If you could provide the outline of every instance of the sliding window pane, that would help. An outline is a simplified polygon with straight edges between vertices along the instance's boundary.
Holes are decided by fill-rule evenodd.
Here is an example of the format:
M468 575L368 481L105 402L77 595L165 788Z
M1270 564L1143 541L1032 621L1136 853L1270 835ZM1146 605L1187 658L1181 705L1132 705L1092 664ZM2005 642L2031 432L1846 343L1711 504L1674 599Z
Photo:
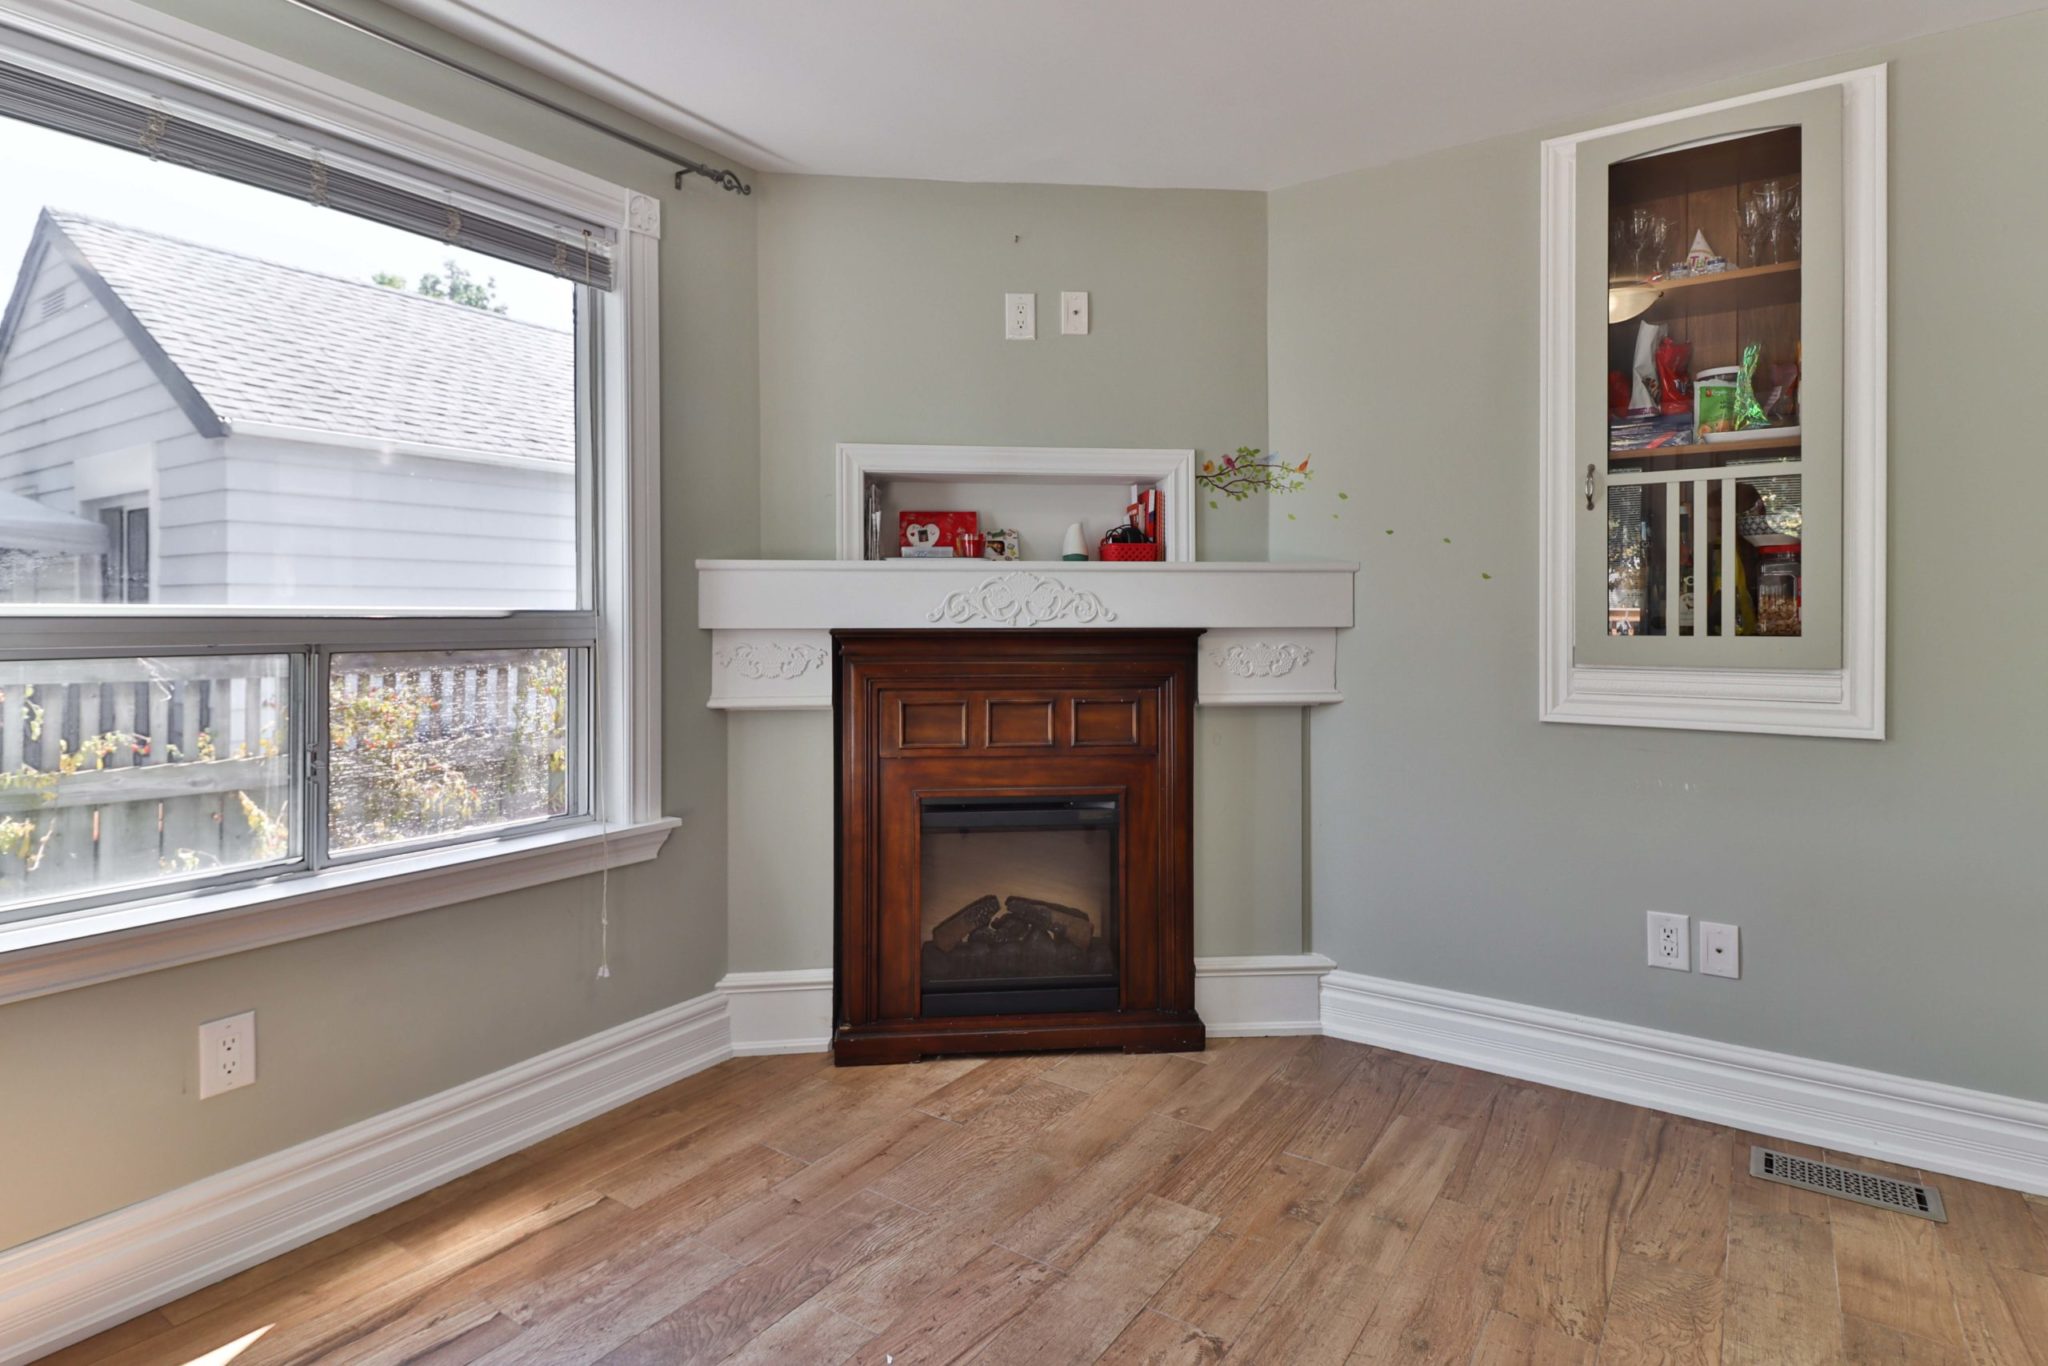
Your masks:
M581 600L578 298L599 292L577 282L347 214L177 164L0 117L0 290L15 300L0 331L0 612L15 603L328 609L577 609Z
M282 655L0 661L0 919L52 902L96 897L111 891L291 862L299 857L291 736L289 658Z
M330 748L328 799L329 849L336 854L485 833L581 811L570 750L578 734L572 723L583 651L563 648L335 654L328 681Z

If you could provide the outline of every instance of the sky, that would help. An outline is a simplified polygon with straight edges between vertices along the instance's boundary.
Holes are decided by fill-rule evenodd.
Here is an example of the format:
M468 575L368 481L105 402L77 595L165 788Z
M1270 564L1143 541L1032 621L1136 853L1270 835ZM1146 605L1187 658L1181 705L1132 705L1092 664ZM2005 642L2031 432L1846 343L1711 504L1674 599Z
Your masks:
M477 278L493 278L509 316L566 330L573 326L574 285L560 278L288 197L12 119L0 118L0 289L0 302L7 298L43 207L73 212L311 270L367 282L379 272L401 275L413 283L424 273L441 273L451 257Z

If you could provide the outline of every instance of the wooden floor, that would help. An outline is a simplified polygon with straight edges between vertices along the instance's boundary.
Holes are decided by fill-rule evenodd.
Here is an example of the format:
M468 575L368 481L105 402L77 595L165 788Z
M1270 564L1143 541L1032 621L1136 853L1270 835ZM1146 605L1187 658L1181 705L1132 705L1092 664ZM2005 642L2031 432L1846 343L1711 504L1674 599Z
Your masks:
M2007 1191L1941 1177L1952 1220L1945 1227L1750 1179L1747 1134L1327 1039L1221 1040L1204 1055L1024 1057L840 1070L814 1056L735 1060L57 1355L58 1363L481 1362L1047 1363L1712 1362L1992 1363L2048 1366L2048 1209Z

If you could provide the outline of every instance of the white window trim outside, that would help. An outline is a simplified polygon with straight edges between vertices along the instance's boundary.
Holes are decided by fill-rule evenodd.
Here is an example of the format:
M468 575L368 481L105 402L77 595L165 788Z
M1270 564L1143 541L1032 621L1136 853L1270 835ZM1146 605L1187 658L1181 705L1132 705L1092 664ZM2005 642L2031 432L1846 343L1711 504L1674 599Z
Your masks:
M620 229L615 288L602 311L596 380L601 387L595 579L596 584L592 814L589 820L191 893L150 896L0 926L0 1004L654 858L677 821L661 813L658 247L661 202L127 0L0 0L0 19L47 37L336 131L363 143ZM168 621L162 609L97 610L90 620L66 609L31 611L15 619L47 616L37 650L147 655L153 645L203 638L254 649L307 646L306 620L320 616L318 643L396 648L520 643L524 614L380 612L372 616L277 610ZM410 627L409 618L433 619L432 633Z
M1881 739L1885 734L1886 341L1886 68L1879 65L1549 140L1542 145L1540 363L1540 717L1543 721ZM1836 85L1843 99L1844 361L1842 667L1822 670L1582 666L1573 657L1574 497L1582 497L1574 431L1574 260L1577 154L1582 142Z

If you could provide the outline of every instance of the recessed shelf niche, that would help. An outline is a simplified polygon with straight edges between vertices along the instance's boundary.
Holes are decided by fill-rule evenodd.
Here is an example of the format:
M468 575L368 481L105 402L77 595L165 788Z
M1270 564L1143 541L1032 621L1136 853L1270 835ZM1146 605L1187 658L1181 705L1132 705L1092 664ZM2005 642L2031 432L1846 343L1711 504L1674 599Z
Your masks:
M881 495L881 559L895 559L901 510L957 510L977 512L983 533L1002 527L1020 532L1023 561L1058 561L1066 526L1079 521L1092 560L1103 533L1124 522L1132 486L1159 489L1161 557L1168 562L1196 559L1193 507L1194 450L840 444L838 451L837 559L866 559L864 515L871 485Z

